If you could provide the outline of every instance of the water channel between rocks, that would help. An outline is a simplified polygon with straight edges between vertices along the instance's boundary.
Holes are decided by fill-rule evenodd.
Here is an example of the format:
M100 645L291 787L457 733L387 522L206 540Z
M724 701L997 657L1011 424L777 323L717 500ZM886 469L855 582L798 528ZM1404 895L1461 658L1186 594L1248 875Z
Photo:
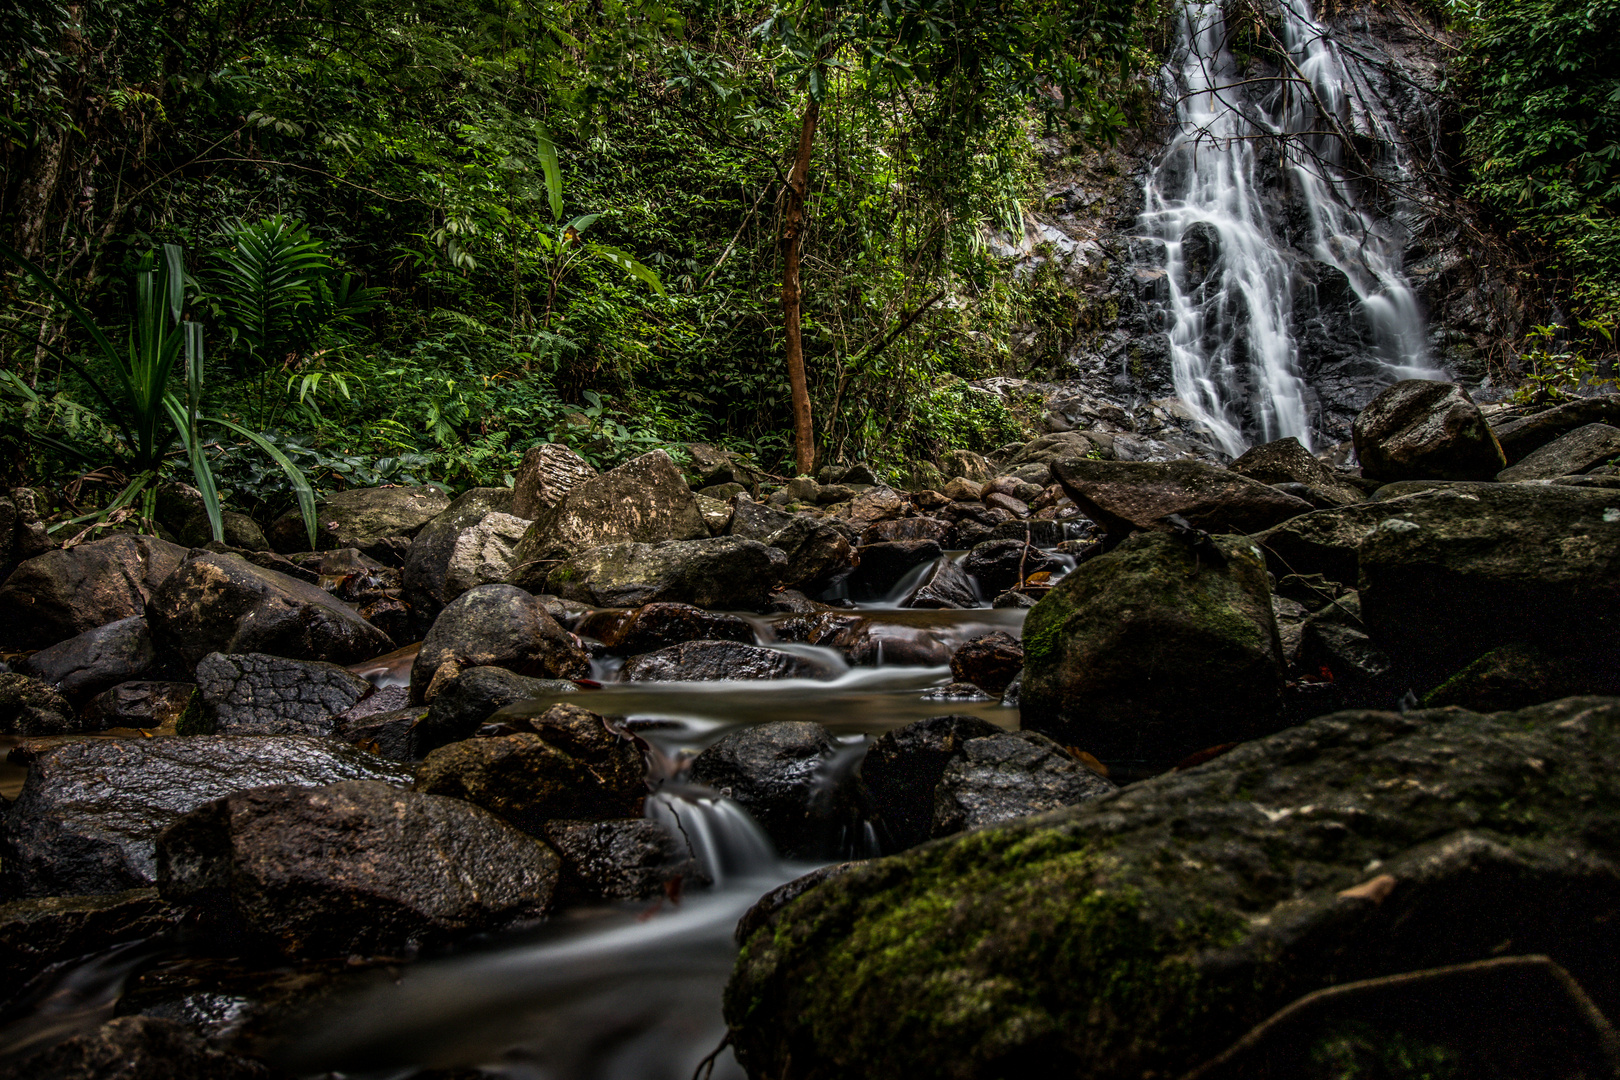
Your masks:
M952 681L949 667L886 663L852 666L836 650L777 641L774 626L785 616L748 616L760 643L796 653L818 667L822 678L688 683L616 682L618 659L596 662L601 688L510 705L491 720L538 714L563 699L616 718L647 742L650 782L656 787L645 812L683 837L714 884L668 900L566 910L539 931L490 936L464 945L454 954L350 976L354 984L288 1031L271 1057L294 1075L383 1077L403 1079L426 1069L480 1068L522 1080L687 1080L726 1035L719 1000L737 951L732 935L738 920L763 894L827 861L880 854L873 834L847 836L820 862L784 862L746 811L714 792L682 783L693 757L732 730L771 721L804 720L820 724L849 749L835 767L853 768L872 738L925 717L967 713L1016 730L1020 711L993 701L928 700L924 694ZM30 1015L0 1030L0 1055L49 1041L111 1017L131 975L151 959L151 952L125 946L64 973ZM1025 612L1013 609L906 610L891 597L849 609L873 623L873 638L933 638L948 648L995 630L1020 636ZM248 1003L211 988L179 1003L188 1018L223 1036ZM353 669L380 687L408 682L413 649ZM727 1048L714 1058L713 1077L744 1076ZM0 780L13 798L26 770L10 764Z

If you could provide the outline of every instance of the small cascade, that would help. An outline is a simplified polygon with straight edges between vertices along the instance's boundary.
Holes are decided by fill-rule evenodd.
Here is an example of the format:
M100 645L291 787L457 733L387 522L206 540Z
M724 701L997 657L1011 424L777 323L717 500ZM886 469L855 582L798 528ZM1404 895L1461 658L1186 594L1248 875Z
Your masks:
M671 834L683 838L700 866L718 889L741 880L768 877L777 872L779 861L772 843L757 823L736 803L706 789L682 785L667 785L647 798L645 816L664 825Z
M1401 270L1401 239L1359 205L1346 173L1363 172L1360 152L1352 148L1356 169L1345 167L1346 133L1397 157L1393 130L1355 57L1343 56L1304 0L1277 0L1282 58L1279 75L1267 78L1240 67L1228 47L1231 32L1219 2L1186 0L1181 15L1179 45L1164 69L1164 81L1175 95L1179 129L1146 182L1141 230L1163 250L1164 286L1173 383L1182 403L1219 449L1235 456L1252 443L1293 436L1309 448L1313 440L1312 393L1301 363L1295 307L1320 278L1313 260L1347 282L1359 343L1379 382L1431 374L1420 307Z

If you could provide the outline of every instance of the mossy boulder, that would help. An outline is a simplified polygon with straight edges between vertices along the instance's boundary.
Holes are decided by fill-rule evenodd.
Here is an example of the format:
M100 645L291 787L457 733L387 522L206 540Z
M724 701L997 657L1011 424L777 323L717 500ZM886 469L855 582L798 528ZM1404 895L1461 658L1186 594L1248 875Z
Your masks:
M751 539L729 536L657 544L621 543L592 548L555 567L545 582L547 591L565 599L601 607L630 607L659 602L683 603L703 608L729 610L761 610L772 590L780 584L789 564L782 550Z
M905 854L855 865L745 925L749 928L724 1001L736 1055L752 1076L837 1078L1066 1076L1099 1080L1181 1075L1219 1052L1283 1005L1323 986L1510 953L1548 955L1569 969L1603 1009L1620 1002L1620 779L1611 766L1620 746L1620 699L1584 697L1493 716L1449 710L1337 713L1242 746L1197 768L1170 773L1079 806L926 845Z
M1132 537L1112 552L1084 563L1060 581L1031 611L1023 629L1024 673L1020 699L1024 726L1108 761L1173 762L1202 748L1263 733L1276 716L1283 674L1280 648L1265 568L1258 550L1244 538L1216 537L1212 550L1201 550L1170 534L1144 533Z

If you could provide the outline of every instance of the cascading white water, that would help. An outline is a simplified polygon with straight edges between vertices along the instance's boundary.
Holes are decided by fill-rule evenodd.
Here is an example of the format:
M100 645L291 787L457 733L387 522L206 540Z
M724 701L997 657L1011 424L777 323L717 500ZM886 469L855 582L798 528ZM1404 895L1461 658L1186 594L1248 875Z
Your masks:
M1258 79L1240 69L1229 49L1225 14L1216 0L1186 0L1181 16L1180 41L1163 75L1177 94L1178 132L1146 183L1142 231L1163 245L1173 383L1182 403L1223 452L1237 454L1247 447L1246 426L1265 441L1292 436L1310 448L1313 431L1292 320L1299 254L1288 245L1258 171L1261 151L1276 151L1310 227L1307 255L1342 272L1358 302L1370 348L1390 380L1430 374L1420 308L1400 269L1400 243L1357 205L1342 166L1346 129L1393 147L1394 134L1354 57L1345 59L1312 15L1308 0L1277 0L1285 59L1278 78Z

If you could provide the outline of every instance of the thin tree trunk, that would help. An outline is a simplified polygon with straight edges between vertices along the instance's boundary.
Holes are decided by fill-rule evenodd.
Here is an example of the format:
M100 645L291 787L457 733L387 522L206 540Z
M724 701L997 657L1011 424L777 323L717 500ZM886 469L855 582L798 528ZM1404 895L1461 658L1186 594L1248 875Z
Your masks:
M34 158L18 192L13 244L25 257L32 259L37 255L52 201L57 189L68 136L65 131L37 148Z
M783 257L782 301L786 358L792 402L796 470L801 475L812 474L814 467L814 431L805 369L801 329L802 301L800 286L800 268L810 161L820 105L812 98L804 111L798 147L788 182L780 243Z

